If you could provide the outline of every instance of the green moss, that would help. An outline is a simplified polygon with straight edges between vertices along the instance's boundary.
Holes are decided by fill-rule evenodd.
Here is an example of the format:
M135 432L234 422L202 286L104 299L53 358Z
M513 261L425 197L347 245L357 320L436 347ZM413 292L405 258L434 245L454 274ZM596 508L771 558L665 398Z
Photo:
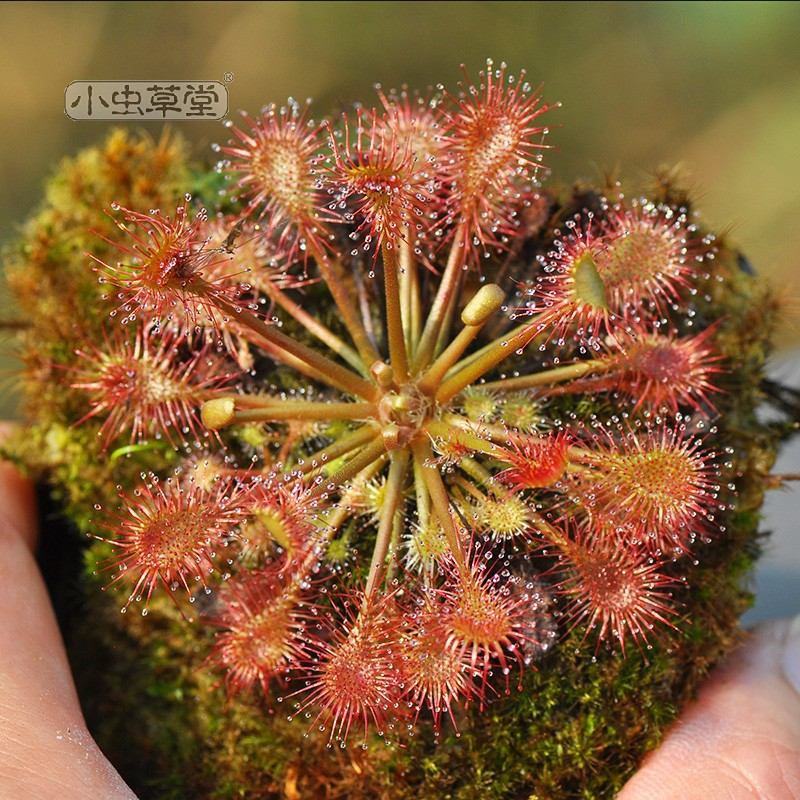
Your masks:
M325 738L308 732L309 719L293 719L292 687L271 708L260 698L226 698L218 676L206 661L214 630L185 621L168 596L153 597L147 618L118 613L125 600L115 591L100 592L109 575L95 574L111 553L108 544L96 541L86 555L81 587L85 600L70 631L70 651L88 719L100 745L143 799L202 797L218 800L308 797L463 800L572 799L610 797L620 788L717 661L741 641L736 621L752 600L746 586L748 572L759 550L759 510L778 443L778 430L760 423L755 413L775 309L770 293L740 267L738 252L721 242L697 317L718 324L717 344L726 357L716 434L720 449L727 448L725 472L736 490L724 492L726 535L702 545L702 563L679 598L686 613L676 645L629 646L626 656L600 647L591 658L593 640L577 630L523 672L521 689L498 676L484 710L477 701L438 735L426 724L390 747L376 740L368 749L328 747ZM79 532L88 531L94 505L116 508L117 485L130 486L141 471L167 471L178 455L159 447L123 448L108 467L99 456L98 423L75 426L81 402L63 377L75 363L75 347L102 329L102 321L90 311L100 291L85 250L106 258L110 247L89 228L111 237L114 224L100 211L114 201L132 208L171 207L187 186L215 197L220 178L205 172L190 176L181 144L174 140L150 141L116 131L104 146L62 163L35 218L24 229L24 239L8 255L9 279L32 326L20 335L19 347L27 368L28 414L35 421L6 449L32 473L51 482L56 497ZM609 418L619 411L613 401L564 396L550 410ZM582 188L550 198L555 221L597 202L597 194ZM331 545L330 558L345 562L358 538L373 535L353 524ZM272 433L265 427L248 426L229 435L243 451L263 445ZM287 392L305 387L293 372L279 367L270 380ZM548 228L526 243L526 254L545 250L553 237ZM197 616L212 615L214 598L201 594L191 608ZM664 198L686 197L664 179L658 189ZM534 425L540 412L529 396L520 397ZM335 439L338 422L315 434ZM341 331L341 320L330 318L331 328Z

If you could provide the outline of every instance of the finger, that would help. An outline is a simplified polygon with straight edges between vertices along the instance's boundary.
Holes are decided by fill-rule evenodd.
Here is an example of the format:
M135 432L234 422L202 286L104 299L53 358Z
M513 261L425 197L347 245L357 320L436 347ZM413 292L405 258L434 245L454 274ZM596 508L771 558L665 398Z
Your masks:
M19 473L13 465L0 459L0 525L5 532L19 536L31 550L35 549L37 533L36 505L33 484ZM13 430L11 423L0 422L0 442L5 441Z
M0 623L0 798L58 798L62 800L132 800L134 796L99 750L85 726L66 656L47 593L30 548L35 537L35 516L30 487L8 464L0 464Z
M746 646L727 660L713 675L698 697L673 727L662 745L646 759L640 771L632 778L619 795L618 800L707 800L712 797L730 800L794 800L800 797L800 621L800 617L792 621L774 622L757 629Z

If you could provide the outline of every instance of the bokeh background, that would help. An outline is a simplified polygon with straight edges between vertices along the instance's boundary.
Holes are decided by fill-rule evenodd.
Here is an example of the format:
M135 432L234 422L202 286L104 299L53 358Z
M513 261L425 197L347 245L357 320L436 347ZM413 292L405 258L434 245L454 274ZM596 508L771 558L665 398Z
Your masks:
M594 179L620 166L622 178L639 183L661 166L681 164L693 182L703 215L713 227L729 230L761 275L775 284L787 300L773 372L800 384L800 2L714 2L4 2L0 7L0 240L7 243L38 202L46 175L61 158L103 138L110 123L70 121L64 113L64 90L71 81L82 79L221 80L226 72L235 76L228 86L232 119L239 108L255 113L264 103L312 96L319 115L355 102L375 103L374 85L424 87L441 83L455 91L463 62L474 77L488 58L506 62L514 75L524 68L532 84L544 83L544 98L563 107L547 116L555 149L546 155L555 180ZM767 507L767 524L779 531L758 575L760 600L748 619L800 611L800 493L795 489L776 494ZM227 138L220 122L172 122L192 144L195 158L213 161L210 143ZM13 416L15 405L10 339L0 336L0 415ZM800 472L800 447L795 446L781 459L779 470ZM13 316L13 299L0 296L0 317ZM157 136L160 123L143 125Z

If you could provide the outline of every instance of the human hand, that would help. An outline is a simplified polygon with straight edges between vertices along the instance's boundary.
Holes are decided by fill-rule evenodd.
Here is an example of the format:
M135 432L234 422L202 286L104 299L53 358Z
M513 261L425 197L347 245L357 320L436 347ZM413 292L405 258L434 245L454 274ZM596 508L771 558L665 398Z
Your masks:
M35 563L36 516L32 488L10 465L0 463L0 718L0 797L18 800L136 800L133 794L98 748L86 729L49 599ZM663 744L653 752L619 795L618 800L793 800L800 798L800 620L777 621L756 629L745 646L720 666L673 727Z
M695 701L681 715L660 747L646 758L642 767L618 796L618 800L795 800L800 799L800 620L799 616L792 620L781 620L763 624L753 631L746 645L732 655L715 670Z
M34 557L37 530L36 511L32 487L10 464L0 462L0 798L7 800L135 800L135 796L103 755L86 728L50 601ZM8 428L0 425L0 438Z

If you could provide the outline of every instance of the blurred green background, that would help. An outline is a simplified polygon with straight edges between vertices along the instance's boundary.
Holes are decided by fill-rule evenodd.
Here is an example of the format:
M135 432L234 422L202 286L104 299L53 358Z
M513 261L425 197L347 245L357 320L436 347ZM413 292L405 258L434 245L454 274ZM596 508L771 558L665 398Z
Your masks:
M8 241L39 200L45 176L61 157L102 139L110 122L72 122L64 113L64 87L77 79L221 80L225 72L235 75L228 87L232 119L239 108L255 113L265 102L312 96L318 116L356 101L375 102L373 85L421 87L441 82L455 91L463 62L474 77L488 58L507 62L513 75L524 67L532 84L544 83L544 99L564 105L547 116L553 128L547 161L557 179L594 178L619 165L624 178L637 182L661 165L683 164L698 191L703 216L714 226L729 229L761 274L771 278L790 301L779 343L785 347L799 340L800 260L800 4L793 2L199 2L11 3L0 4L2 107L0 114L0 241ZM209 144L227 138L220 122L172 122L193 144L195 157L213 160ZM2 414L13 412L13 379L0 380ZM0 298L3 317L13 315L13 299ZM7 353L11 342L2 337L0 348ZM9 370L13 362L6 356L2 368ZM158 123L144 126L158 134Z

